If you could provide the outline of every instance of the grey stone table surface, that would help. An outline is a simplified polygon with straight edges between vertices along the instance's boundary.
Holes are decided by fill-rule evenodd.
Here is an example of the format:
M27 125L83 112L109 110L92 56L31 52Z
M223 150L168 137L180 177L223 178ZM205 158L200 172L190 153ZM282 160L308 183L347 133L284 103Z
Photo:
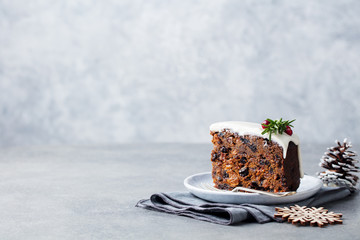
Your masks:
M196 144L158 143L156 144L133 144L86 146L40 146L0 148L0 155L0 239L173 239L336 239L360 239L360 230L359 197L358 193L341 201L330 203L324 206L332 211L343 213L344 224L329 226L323 229L315 227L299 227L286 223L246 223L233 226L223 226L183 217L136 208L135 205L140 199L147 198L154 192L186 191L183 185L184 178L195 173L211 171L210 156L211 144ZM328 146L322 145L302 144L302 150L304 171L311 176L321 169L318 165L319 159ZM353 150L359 152L359 147L354 145Z

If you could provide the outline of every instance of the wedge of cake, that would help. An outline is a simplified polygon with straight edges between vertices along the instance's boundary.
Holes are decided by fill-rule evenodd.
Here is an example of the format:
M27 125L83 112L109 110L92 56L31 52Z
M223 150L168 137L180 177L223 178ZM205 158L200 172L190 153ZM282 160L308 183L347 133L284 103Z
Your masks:
M273 121L269 119L260 124L245 122L232 121L215 123L210 126L210 133L212 136L212 142L214 147L211 154L212 168L212 177L216 188L230 190L238 186L255 189L273 192L281 192L294 191L299 187L300 179L303 175L301 164L301 160L298 135L294 134L289 126L284 126L290 121ZM281 129L277 129L275 124L275 132L270 129L265 129L274 123L278 123Z

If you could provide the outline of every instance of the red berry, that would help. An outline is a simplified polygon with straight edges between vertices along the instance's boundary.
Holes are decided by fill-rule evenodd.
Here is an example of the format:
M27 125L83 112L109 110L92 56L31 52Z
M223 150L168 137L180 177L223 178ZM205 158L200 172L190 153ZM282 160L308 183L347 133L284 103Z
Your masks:
M262 123L262 127L263 129L267 128L268 123L269 124L271 123L267 120L264 120ZM263 125L267 125L265 126Z
M291 136L293 133L293 132L290 126L286 126L286 128L285 132L289 135Z

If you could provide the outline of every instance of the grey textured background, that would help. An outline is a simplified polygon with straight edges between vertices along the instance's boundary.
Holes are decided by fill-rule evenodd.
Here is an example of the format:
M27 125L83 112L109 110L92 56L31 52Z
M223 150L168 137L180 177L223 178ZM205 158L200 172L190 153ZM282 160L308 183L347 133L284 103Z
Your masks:
M265 117L296 119L294 130L303 141L326 143L349 136L353 143L360 141L359 111L360 63L360 1L333 0L329 1L185 1L138 0L80 1L0 0L0 145L59 144L66 143L79 144L137 142L209 142L208 127L212 122L226 120L238 120L261 122Z

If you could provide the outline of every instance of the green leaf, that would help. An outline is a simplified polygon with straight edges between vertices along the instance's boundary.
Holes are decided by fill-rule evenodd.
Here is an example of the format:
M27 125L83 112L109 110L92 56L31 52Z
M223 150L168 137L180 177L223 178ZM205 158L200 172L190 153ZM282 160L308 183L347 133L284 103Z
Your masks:
M283 121L281 117L279 120L273 120L268 118L265 120L269 121L269 123L268 125L262 124L261 125L265 127L266 127L262 132L261 134L263 135L267 133L269 134L269 141L271 141L271 135L274 134L283 134L283 133L286 129L287 126L292 127L294 126L291 123L295 121L297 119Z

